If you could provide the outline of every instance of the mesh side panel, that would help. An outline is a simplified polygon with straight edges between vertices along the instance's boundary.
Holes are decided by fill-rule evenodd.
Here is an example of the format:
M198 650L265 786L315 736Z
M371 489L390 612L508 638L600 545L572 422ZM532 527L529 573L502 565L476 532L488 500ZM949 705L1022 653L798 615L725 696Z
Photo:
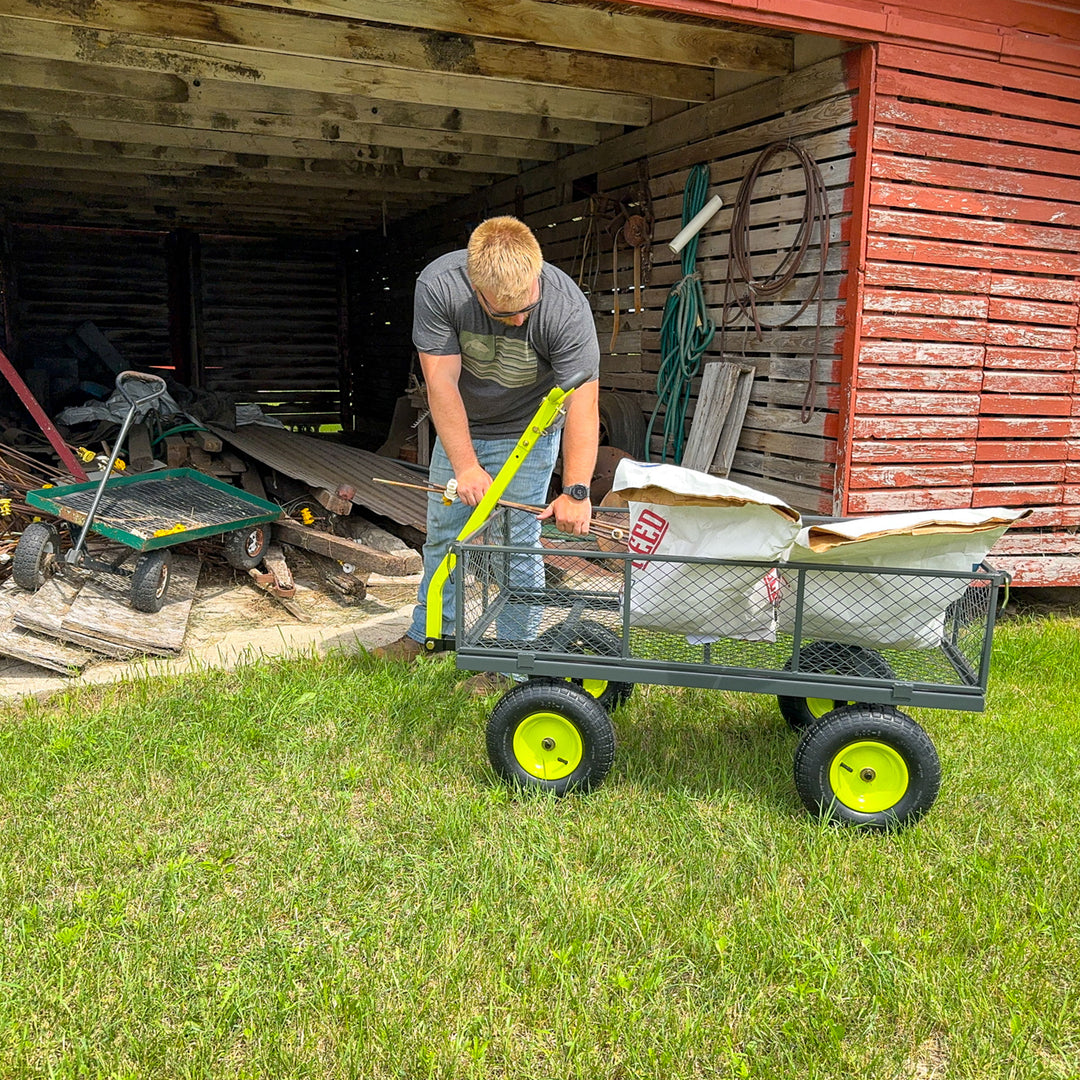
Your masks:
M986 686L981 660L997 592L995 579L988 575L706 560L666 559L600 549L592 539L568 541L545 539L541 550L507 546L504 517L499 513L462 548L455 573L462 576L462 632L458 646L473 649L522 649L535 653L576 651L566 646L583 623L589 632L589 653L621 660L774 672L838 672L850 676L947 686ZM804 662L793 660L797 633ZM811 644L836 643L833 652ZM610 677L618 678L616 661Z

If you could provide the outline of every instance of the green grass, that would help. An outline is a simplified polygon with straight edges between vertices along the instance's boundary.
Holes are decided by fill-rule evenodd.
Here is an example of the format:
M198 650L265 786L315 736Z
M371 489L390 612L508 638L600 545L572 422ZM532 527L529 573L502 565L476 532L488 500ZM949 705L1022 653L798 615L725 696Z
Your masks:
M17 705L0 715L0 1076L82 1077L822 1078L1037 1078L1080 1076L1080 895L1075 844L1080 832L1079 624L1017 617L998 626L989 710L981 715L916 710L943 757L943 793L926 820L899 835L869 835L819 824L801 809L790 775L796 741L770 698L647 687L616 715L620 752L606 784L587 798L517 798L495 783L482 746L488 704L467 700L448 659L426 663L411 675L352 658L263 663L246 669L132 683Z

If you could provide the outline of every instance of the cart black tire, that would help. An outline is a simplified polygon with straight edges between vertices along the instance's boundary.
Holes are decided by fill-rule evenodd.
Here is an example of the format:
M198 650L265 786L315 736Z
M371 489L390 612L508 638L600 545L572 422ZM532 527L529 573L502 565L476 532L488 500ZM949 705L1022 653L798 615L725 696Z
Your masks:
M879 652L860 646L824 640L809 642L800 652L800 670L817 674L832 674L849 677L892 679L894 674L889 664ZM840 706L860 704L854 701L844 702L826 698L805 698L779 695L777 699L780 712L793 730L803 730L825 714ZM783 670L790 671L792 663L789 659Z
M801 800L810 812L834 823L878 830L901 828L914 823L930 809L938 794L941 778L939 757L928 735L911 717L889 705L844 705L821 718L805 731L796 751L794 761L794 781Z
M160 610L164 603L171 576L171 556L169 552L161 550L144 553L139 559L133 572L130 596L131 606L136 610L147 613L154 613Z
M615 730L607 711L587 692L564 681L536 679L515 686L500 699L491 713L486 730L487 751L494 770L502 780L520 789L544 791L561 796L573 791L584 792L598 788L614 762Z
M54 569L59 558L60 546L59 532L53 525L41 522L32 522L26 526L15 549L12 562L12 576L17 586L34 593L42 587Z
M257 524L226 533L222 539L225 557L230 566L245 571L257 567L265 555L270 542L270 533L268 525Z
M603 625L592 620L568 620L546 630L537 637L535 645L538 652L564 652L581 655L593 655L616 658L621 655L621 641L618 635ZM606 709L610 711L625 703L632 695L635 683L598 679L569 678L565 681L583 688Z

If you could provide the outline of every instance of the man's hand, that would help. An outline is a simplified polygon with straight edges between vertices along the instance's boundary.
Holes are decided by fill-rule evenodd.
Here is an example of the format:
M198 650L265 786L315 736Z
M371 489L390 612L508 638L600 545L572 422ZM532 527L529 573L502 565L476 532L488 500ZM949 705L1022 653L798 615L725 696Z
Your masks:
M466 505L477 506L492 483L492 477L477 463L456 475L458 496Z
M591 522L591 502L587 499L579 501L565 495L559 495L537 518L541 521L554 517L556 526L560 531L570 534L583 536L589 534Z

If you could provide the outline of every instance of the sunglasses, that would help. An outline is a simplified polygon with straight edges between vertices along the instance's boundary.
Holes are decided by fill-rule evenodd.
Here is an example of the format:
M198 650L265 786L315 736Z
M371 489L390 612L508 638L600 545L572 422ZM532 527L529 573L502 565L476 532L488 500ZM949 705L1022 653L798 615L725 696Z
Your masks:
M475 292L481 305L490 317L498 319L507 319L522 315L528 314L535 310L541 302L543 297L543 280L539 277L538 282L539 289L538 298L533 302L522 308L512 311L499 311L492 308L478 288Z

